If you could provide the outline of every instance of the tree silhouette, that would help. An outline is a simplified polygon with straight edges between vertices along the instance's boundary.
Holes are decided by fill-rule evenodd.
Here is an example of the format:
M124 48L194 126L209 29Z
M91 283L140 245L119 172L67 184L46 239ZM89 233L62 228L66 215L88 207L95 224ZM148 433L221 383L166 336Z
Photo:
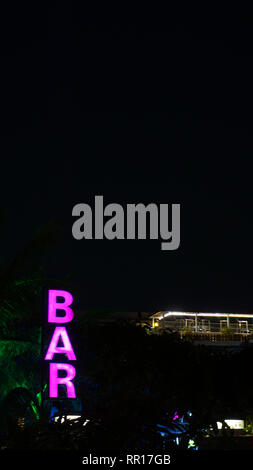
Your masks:
M61 229L57 224L46 224L32 238L12 259L9 263L0 270L0 398L1 416L4 421L8 412L8 397L11 392L18 402L20 397L21 403L24 396L31 397L29 401L34 418L38 418L38 414L40 398L40 359L41 337L41 300L43 289L50 281L46 276L41 262L42 256L48 245L56 240ZM0 228L7 218L2 214L0 218Z

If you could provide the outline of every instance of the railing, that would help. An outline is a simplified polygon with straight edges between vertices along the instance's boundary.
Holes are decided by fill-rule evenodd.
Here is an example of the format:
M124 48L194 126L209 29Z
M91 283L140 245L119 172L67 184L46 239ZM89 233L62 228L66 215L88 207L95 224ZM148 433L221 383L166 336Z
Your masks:
M198 320L197 322L193 321L189 322L189 319L177 319L174 321L163 319L153 329L153 333L159 333L165 331L175 332L179 333L181 338L183 338L195 341L196 340L216 342L233 341L241 342L246 341L253 340L253 325L251 321L246 324L241 324L237 321L230 321L229 326L223 322L212 321L204 322Z
M251 340L253 340L253 334L232 334L212 333L182 333L181 331L180 335L181 339L184 339L194 341L198 341L219 342L247 342Z

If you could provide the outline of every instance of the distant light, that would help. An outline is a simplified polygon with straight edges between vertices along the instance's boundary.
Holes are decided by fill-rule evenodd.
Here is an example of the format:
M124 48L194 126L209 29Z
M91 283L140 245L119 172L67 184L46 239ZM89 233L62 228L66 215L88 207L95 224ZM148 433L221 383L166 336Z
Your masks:
M176 444L179 445L179 439L180 438L176 437Z
M80 416L82 415L63 415L65 416L61 416L61 422L60 420L60 416L56 416L54 417L54 421L57 422L63 423L65 420L66 419L67 421L71 421L76 420L82 417ZM86 419L86 420L83 425L84 426L91 420Z
M244 420L230 419L226 419L225 422L229 427L231 429L244 429ZM222 429L222 424L221 422L217 422L217 425L218 429Z
M195 443L193 439L189 439L188 444L188 449L194 447L195 447Z

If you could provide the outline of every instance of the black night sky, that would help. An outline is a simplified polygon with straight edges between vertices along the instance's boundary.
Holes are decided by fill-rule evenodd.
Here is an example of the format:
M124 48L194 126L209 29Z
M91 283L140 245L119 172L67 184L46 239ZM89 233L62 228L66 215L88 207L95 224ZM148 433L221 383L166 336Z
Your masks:
M1 233L1 264L6 264L43 224L50 222L60 223L64 230L45 256L49 274L56 278L72 275L74 285L82 289L81 307L114 308L147 311L171 308L190 310L195 309L215 311L253 311L252 288L253 247L252 198L252 27L250 19L235 12L179 12L155 12L149 7L133 16L126 8L124 12L93 11L69 6L68 2L52 3L51 7L32 5L6 6L1 19L1 208L7 217ZM176 252L162 252L157 241L77 241L72 238L72 207L81 201L93 206L95 195L103 195L106 203L181 203L181 246Z

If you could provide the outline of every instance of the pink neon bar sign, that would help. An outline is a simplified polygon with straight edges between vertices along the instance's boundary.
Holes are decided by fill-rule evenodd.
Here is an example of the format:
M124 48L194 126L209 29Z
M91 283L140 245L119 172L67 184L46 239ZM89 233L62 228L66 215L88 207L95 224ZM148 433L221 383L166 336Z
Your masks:
M49 369L49 398L58 398L58 386L63 384L66 388L67 398L76 398L75 387L72 381L76 374L76 369L72 364L51 362ZM68 323L73 319L74 315L73 311L70 306L73 301L73 297L69 292L62 290L48 290L48 323ZM44 360L53 361L55 353L66 354L68 360L75 361L76 357L71 343L65 326L56 326ZM59 377L59 371L64 371L65 375L64 377ZM63 346L58 346L60 338ZM58 300L59 298L63 298L63 302ZM57 314L60 309L61 315Z

